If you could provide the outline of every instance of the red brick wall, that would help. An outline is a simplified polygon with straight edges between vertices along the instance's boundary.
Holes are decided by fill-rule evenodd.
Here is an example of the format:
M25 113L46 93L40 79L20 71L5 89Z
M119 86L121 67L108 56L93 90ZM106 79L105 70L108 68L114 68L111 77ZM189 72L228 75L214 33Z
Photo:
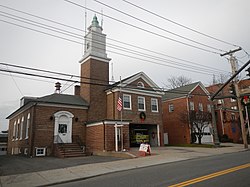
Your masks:
M185 98L181 98L183 99L178 99L170 101L164 101L162 105L163 109L163 120L164 132L169 134L168 135L168 140L169 144L183 144L190 143L191 138L190 137L189 125L188 122L184 123L180 120L181 116L180 114L185 113L187 113L187 99ZM173 112L169 112L169 107L170 103L174 105L174 110Z
M130 123L136 124L140 124L155 125L155 124L159 125L160 131L160 138L161 136L160 142L162 146L163 144L163 135L162 114L162 109L161 98L149 96L135 94L125 93L121 93L131 95L132 109L133 110L129 110L123 109L122 112L122 116L123 120L128 120L132 121ZM116 105L117 107L117 101L119 96L119 92L113 92L108 95L107 104L107 115L108 119L111 119L120 120L121 116L121 113L117 110ZM146 109L147 110L143 112L146 114L146 118L143 122L140 118L140 115L141 111L138 111L138 96L142 96L145 97ZM158 100L158 112L152 112L151 109L151 98L157 98Z
M54 131L54 113L61 111L68 111L74 115L72 122L72 136L78 135L81 139L84 144L86 143L85 138L85 128L84 123L87 119L87 111L82 109L71 108L57 107L39 106L37 105L26 111L10 119L9 125L10 133L9 132L10 141L8 146L9 149L8 153L11 154L11 147L21 148L22 155L24 148L29 148L30 155L35 156L35 147L47 147L47 155L51 155L53 151ZM24 114L26 121L28 112L31 112L29 135L29 140L20 140L12 142L12 138L14 121L18 119L22 120L21 119ZM25 133L25 126L23 129L23 136ZM74 119L78 118L78 120Z
M107 87L109 82L109 63L96 60L92 59L89 59L89 60L81 64L81 87L80 94L89 104L88 117L88 121L93 121L102 120L106 118L106 117L107 111L106 113L107 108L106 103L107 103L106 92L104 91ZM97 84L99 85L94 85Z
M86 127L86 151L88 152L103 151L104 149L104 126L102 125L95 125L97 126L92 126Z
M168 133L169 143L170 144L188 144L191 142L190 127L188 120L185 123L181 118L183 117L182 114L186 114L187 115L189 108L189 102L194 102L194 108L197 112L199 103L202 103L203 107L203 111L207 111L207 105L211 103L208 101L208 97L206 96L204 91L198 86L193 91L187 99L187 97L164 101L162 104L163 108L163 119L164 133ZM169 107L170 103L174 105L174 110L173 112L169 112Z

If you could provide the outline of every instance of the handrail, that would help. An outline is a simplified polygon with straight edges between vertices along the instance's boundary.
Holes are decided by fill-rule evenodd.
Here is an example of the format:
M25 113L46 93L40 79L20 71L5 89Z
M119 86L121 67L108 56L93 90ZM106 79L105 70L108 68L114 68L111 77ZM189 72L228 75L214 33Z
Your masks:
M85 146L82 141L79 135L75 135L76 139L76 143L80 146L84 153L85 153Z

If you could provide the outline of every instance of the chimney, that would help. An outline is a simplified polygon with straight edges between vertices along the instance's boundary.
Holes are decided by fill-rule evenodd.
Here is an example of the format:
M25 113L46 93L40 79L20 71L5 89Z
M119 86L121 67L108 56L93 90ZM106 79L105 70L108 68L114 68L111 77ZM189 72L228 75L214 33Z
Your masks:
M56 84L55 82L55 89L56 87L55 93L60 94L61 83L57 82Z
M80 97L80 85L75 85L74 94L75 95L79 95Z

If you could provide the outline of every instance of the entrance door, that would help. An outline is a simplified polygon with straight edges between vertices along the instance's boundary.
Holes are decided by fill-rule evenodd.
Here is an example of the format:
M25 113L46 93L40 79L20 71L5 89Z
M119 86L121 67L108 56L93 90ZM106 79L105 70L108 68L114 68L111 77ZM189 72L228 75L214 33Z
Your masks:
M62 112L57 112L55 115L55 131L54 135L55 137L54 142L57 143L72 143L72 119L73 115L71 113L64 111L60 111Z

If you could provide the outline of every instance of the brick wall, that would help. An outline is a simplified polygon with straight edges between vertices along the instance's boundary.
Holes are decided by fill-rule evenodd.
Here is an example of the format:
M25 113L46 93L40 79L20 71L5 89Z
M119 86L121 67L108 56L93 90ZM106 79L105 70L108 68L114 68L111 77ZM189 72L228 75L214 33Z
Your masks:
M164 133L168 133L169 143L170 144L188 144L191 142L190 127L188 120L185 122L181 119L186 113L186 117L189 109L189 103L192 102L194 103L194 111L198 111L199 107L199 103L202 103L203 109L203 111L207 111L207 105L212 103L208 102L208 97L204 94L207 94L198 86L192 92L189 97L179 98L171 100L164 101L162 105L163 107L163 119ZM174 108L174 112L169 112L169 104L173 104Z
M89 152L103 151L104 149L104 127L101 123L101 125L91 126L87 126L86 129L86 151Z
M39 105L31 107L33 108L27 110L16 116L10 119L9 126L10 131L9 136L10 138L8 147L9 149L8 154L11 154L11 149L16 148L21 149L21 154L24 154L24 148L29 148L29 155L35 156L35 147L47 147L47 155L53 155L54 127L55 122L54 119L54 113L61 111L68 111L74 115L72 122L72 136L78 135L81 139L84 144L86 143L85 138L85 128L84 123L87 119L87 111L82 109L58 107L38 106ZM12 137L13 131L14 121L21 120L22 116L26 117L25 118L24 124L26 124L27 116L29 112L31 114L30 119L29 137L28 140L23 139L23 140L12 141ZM25 128L23 128L23 136L25 133ZM20 125L19 128L20 130Z
M104 62L92 59L89 59L89 60L81 64L81 77L82 75L81 82L81 87L80 94L89 104L88 117L88 121L93 121L105 119L106 117L107 111L106 113L107 108L106 103L107 103L106 99L106 93L103 91L106 89L109 82L109 64L106 62ZM82 78L85 77L87 78ZM99 85L94 85L97 84Z

